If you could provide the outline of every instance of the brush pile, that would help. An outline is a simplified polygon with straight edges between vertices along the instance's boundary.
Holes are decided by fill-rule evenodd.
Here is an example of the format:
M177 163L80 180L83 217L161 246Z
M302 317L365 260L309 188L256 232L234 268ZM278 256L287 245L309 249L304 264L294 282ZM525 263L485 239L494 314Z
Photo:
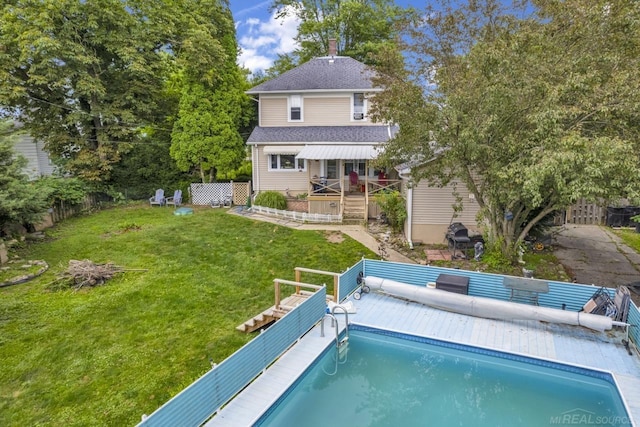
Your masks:
M112 278L115 274L125 272L124 268L117 266L112 263L97 264L89 260L70 260L68 269L57 276L57 281L64 283L76 290L78 290L86 286L93 287L102 285L108 280Z

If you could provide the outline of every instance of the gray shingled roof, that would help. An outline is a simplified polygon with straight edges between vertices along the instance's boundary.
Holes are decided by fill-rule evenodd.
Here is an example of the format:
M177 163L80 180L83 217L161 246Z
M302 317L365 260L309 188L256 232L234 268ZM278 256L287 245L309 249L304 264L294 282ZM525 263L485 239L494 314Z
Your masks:
M269 92L320 90L369 90L373 88L370 78L374 75L373 71L364 64L349 57L320 57L311 60L273 79L263 83L249 90L247 94L255 94Z
M380 143L388 141L397 131L397 127L379 126L294 126L290 127L255 127L247 142L247 143L253 145L269 143L294 143L329 142L334 143L338 142L353 143Z

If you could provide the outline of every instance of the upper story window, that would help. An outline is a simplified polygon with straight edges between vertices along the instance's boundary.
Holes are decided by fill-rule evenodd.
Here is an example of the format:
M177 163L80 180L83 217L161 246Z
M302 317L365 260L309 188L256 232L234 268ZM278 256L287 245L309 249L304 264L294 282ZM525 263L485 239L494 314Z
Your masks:
M277 170L302 171L306 170L305 163L304 159L296 159L294 154L281 154L279 155L270 155L269 164L269 170Z
M289 121L302 121L302 95L290 95L288 102L289 104Z
M366 107L366 102L364 93L354 93L353 96L353 120L361 121L365 119Z

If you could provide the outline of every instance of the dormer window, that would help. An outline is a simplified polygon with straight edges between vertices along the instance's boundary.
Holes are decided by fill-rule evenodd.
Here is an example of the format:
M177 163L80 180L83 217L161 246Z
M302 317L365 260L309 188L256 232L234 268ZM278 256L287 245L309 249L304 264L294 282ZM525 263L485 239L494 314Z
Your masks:
M364 93L353 93L353 120L359 121L364 120L365 116L365 98Z
M289 121L302 121L302 95L291 95L289 98Z

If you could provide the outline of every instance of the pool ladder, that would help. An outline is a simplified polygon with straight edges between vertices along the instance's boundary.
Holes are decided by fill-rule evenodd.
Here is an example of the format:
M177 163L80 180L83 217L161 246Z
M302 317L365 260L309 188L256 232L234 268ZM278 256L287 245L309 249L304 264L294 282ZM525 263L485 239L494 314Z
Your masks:
M346 348L346 344L348 343L349 335L348 326L349 324L348 311L345 307L338 305L332 306L331 313L326 313L323 318L321 324L321 336L324 337L324 319L328 316L331 320L331 326L335 328L336 344L336 348L340 351L341 349ZM339 330L337 318L335 316L335 309L340 309L344 311L345 315L345 337L341 339L339 337Z
M324 337L324 321L327 316L331 319L331 324L335 329L336 353L334 356L334 360L335 364L332 372L328 372L323 365L322 369L325 374L332 376L338 372L338 366L346 363L347 359L348 339L349 339L348 332L348 312L343 306L334 306L330 313L326 313L322 319L321 324L321 336ZM337 319L335 316L335 309L337 308L344 310L345 314L345 336L340 341L339 334L339 328Z

